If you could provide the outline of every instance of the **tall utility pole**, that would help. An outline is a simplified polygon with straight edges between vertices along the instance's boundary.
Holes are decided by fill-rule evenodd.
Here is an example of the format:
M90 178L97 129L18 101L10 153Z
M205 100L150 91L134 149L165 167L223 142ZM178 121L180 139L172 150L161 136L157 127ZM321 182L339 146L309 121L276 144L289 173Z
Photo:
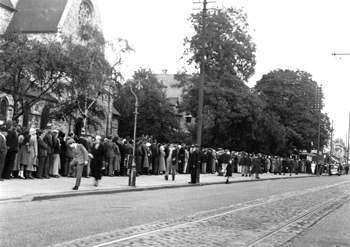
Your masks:
M333 131L334 133L333 126L333 119L332 121L332 125L331 134L331 138L330 147L331 145L330 150L330 163L332 163L332 159L333 147Z
M202 116L203 100L203 94L205 71L205 46L206 28L207 6L207 0L203 0L202 20L202 24L201 45L201 51L200 56L201 54L200 67L200 77L198 93L198 103L197 124L197 131L196 140L197 144L201 147L202 137L203 115Z
M316 170L316 175L319 176L320 174L319 158L320 146L320 141L321 123L321 117L322 99L322 85L319 87L317 87L317 92L316 96L317 96L316 108L318 111L318 132L317 149L317 153Z
M349 113L349 122L348 137L348 149L346 155L346 165L349 165L349 150L350 144L349 146L350 142L350 111Z
M350 164L348 163L349 157L349 149L350 135L349 137L350 133L350 112L349 115L349 125L347 139L347 147L344 148L347 149L346 160L346 165ZM350 53L333 53L330 55L337 56L343 56L350 55Z

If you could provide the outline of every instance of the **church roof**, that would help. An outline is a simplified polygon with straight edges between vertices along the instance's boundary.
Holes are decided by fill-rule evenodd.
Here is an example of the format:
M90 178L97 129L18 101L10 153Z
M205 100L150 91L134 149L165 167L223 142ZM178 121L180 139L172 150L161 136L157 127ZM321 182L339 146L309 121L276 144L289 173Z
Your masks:
M16 7L17 13L16 11L9 25L8 30L19 31L21 32L34 33L57 32L57 27L66 6L68 0L19 0ZM1 1L8 1L6 0L0 0Z
M6 8L8 8L12 10L14 10L14 7L11 1L9 0L0 0L0 5Z

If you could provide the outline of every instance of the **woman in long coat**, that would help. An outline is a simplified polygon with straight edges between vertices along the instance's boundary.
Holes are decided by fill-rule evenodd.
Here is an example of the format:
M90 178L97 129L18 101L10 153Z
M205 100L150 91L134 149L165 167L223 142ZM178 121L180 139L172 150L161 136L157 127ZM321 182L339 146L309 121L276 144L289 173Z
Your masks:
M91 159L91 171L92 175L95 179L95 186L98 186L99 180L101 180L102 176L102 172L103 162L105 158L105 147L103 143L101 143L101 138L100 136L96 136L96 141L92 146L91 151L91 155L89 155Z
M165 150L163 145L161 146L160 147L159 162L159 173L160 171L163 175L165 171L166 171L165 160Z
M19 150L17 162L19 163L19 178L24 179L25 179L24 170L25 172L29 159L30 148L29 145L30 139L29 130L25 130L19 137Z
M35 129L31 128L30 131L28 138L29 136L29 143L26 143L28 153L24 152L23 161L20 163L25 164L26 164L26 177L30 179L33 179L32 172L36 171L36 165L37 167L36 158L38 154L37 142L36 131Z

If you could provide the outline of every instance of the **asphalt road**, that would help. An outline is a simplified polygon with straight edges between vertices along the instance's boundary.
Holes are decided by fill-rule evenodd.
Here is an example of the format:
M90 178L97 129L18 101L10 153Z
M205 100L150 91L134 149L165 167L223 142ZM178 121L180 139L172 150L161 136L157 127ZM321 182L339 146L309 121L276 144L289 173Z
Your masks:
M245 203L258 199L265 199L273 196L277 197L285 192L300 191L315 187L349 180L350 176L339 177L333 176L331 177L321 177L268 181L262 181L251 183L243 183L218 185L149 191L106 195L99 195L41 201L8 203L0 204L0 246L8 247L17 246L48 246L102 233L125 229L130 227L153 223L189 216L234 205ZM324 227L329 229L331 223ZM273 214L273 208L270 213Z

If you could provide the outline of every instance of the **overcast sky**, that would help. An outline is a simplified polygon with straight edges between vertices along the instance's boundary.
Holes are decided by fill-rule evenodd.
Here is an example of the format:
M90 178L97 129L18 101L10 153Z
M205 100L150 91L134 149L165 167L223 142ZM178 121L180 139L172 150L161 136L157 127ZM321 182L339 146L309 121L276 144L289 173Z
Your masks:
M335 136L345 139L348 129L350 106L350 56L334 57L331 53L350 53L350 0L235 0L216 0L216 3L211 3L207 7L222 6L230 6L243 7L248 16L250 32L257 47L256 58L257 62L255 75L249 80L249 86L253 86L266 73L277 68L286 69L302 69L313 75L313 79L323 86L326 99L324 110L334 122ZM180 70L185 65L185 61L180 59L184 51L183 42L184 38L192 34L189 19L191 13L195 13L194 8L201 8L202 4L193 4L193 0L134 0L130 1L120 0L98 0L104 34L109 41L119 37L127 39L136 51L124 57L125 65L122 72L129 79L135 69L141 68L149 68L155 73L162 73L163 68L172 74Z

